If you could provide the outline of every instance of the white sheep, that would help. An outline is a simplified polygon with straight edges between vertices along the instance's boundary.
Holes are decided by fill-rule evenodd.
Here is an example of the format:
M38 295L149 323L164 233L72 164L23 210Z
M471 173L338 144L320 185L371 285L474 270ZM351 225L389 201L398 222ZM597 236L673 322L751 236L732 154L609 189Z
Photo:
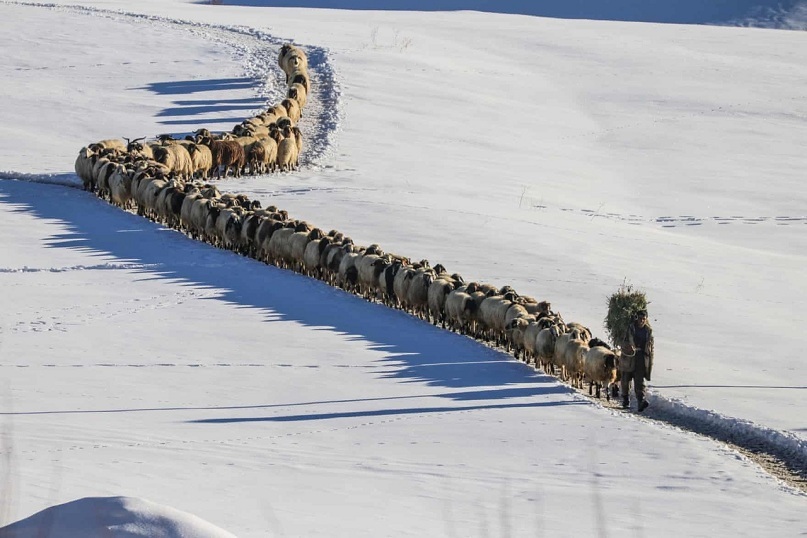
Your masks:
M563 349L563 354L562 359L564 378L576 387L582 387L582 380L585 355L589 350L586 340L572 337L566 343ZM574 336L579 336L578 330L573 330L570 334Z
M287 98L282 100L281 104L287 111L288 116L292 121L295 125L300 120L302 113L299 103L294 99Z
M297 101L299 105L301 110L304 108L307 102L307 91L304 85L300 83L295 83L290 86L286 96Z
M110 200L114 204L125 209L129 208L131 200L131 187L133 176L132 172L123 165L118 164L109 179Z
M290 127L287 127L283 133L283 137L278 143L277 159L276 159L278 169L282 171L290 171L296 169L297 155L298 149L297 144Z
M366 298L371 299L376 296L379 290L379 277L384 270L389 264L388 259L382 256L369 249L360 255L356 262L358 293Z
M170 143L166 145L153 147L153 151L156 161L166 166L179 177L190 179L193 174L193 162L189 153L185 146L177 143L173 144Z
M247 158L250 168L253 173L264 173L275 170L277 166L277 161L278 145L276 141L270 137L266 139L260 139L252 146Z
M447 295L445 305L445 314L448 325L453 330L466 334L470 331L477 309L477 304L472 296L468 293L458 288Z
M82 181L85 190L89 191L94 190L94 178L92 172L95 162L98 158L98 154L88 147L82 147L76 159L74 167L77 175Z
M303 272L304 268L304 256L308 243L318 241L324 237L324 232L318 228L313 228L312 230L306 231L295 232L289 240L290 246L290 268L298 272Z
M586 379L589 383L589 394L592 395L592 388L596 386L596 397L601 398L601 388L606 387L606 399L610 401L610 392L607 387L616 381L617 377L617 372L616 363L619 355L619 351L614 351L602 346L598 346L589 348L585 355L583 365L583 373Z
M504 344L504 332L507 324L506 320L507 312L514 304L515 295L511 292L504 295L495 295L487 297L481 302L477 319L481 326L481 330L484 338L489 341L494 340L499 344Z
M187 150L191 158L192 164L192 176L207 179L211 170L213 165L212 156L212 152L208 146L194 143L187 146Z
M284 44L279 51L278 60L278 64L287 76L291 73L298 70L307 70L308 64L307 56L303 50L291 44Z
M90 145L90 148L95 151L99 151L103 149L114 149L123 152L127 152L127 143L122 139L105 139Z

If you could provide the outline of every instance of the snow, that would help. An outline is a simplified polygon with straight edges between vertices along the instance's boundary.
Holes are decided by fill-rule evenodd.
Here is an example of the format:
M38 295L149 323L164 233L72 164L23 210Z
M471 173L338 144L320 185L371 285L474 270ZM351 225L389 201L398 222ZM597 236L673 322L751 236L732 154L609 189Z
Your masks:
M307 145L303 170L294 174L228 180L225 188L283 207L293 215L416 259L427 258L471 279L511 286L548 301L568 319L583 322L603 338L606 299L624 280L647 292L658 347L648 414L774 447L793 461L807 461L800 334L807 306L805 190L807 34L785 30L640 22L710 22L795 28L801 4L742 4L716 21L692 9L666 20L667 2L650 15L590 11L597 3L545 3L501 2L494 13L427 9L415 1L374 12L357 1L271 9L268 2L225 2L221 5L149 0L123 7L120 2L82 0L79 5L0 2L3 122L0 126L0 376L3 489L0 516L1 536L39 536L12 531L55 513L79 530L65 536L105 536L120 516L153 524L142 536L192 536L567 535L584 532L698 536L797 535L804 532L804 498L722 444L668 425L602 407L502 353L313 281L202 244L112 207L77 189L72 167L79 147L102 138L225 129L283 95L276 50L289 39L309 50L315 93L301 124ZM446 0L431 7L457 9Z
M63 536L81 536L88 538L234 538L232 534L214 527L195 516L141 499L120 497L86 498L48 508L5 529L3 536L38 536L45 538Z

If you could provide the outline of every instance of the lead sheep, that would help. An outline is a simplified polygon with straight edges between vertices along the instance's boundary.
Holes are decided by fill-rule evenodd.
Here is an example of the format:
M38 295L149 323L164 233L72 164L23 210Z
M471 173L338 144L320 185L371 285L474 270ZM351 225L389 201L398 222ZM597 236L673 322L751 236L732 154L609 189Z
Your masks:
M616 365L619 355L619 353L602 346L596 346L588 349L585 355L583 366L583 371L585 378L589 383L589 394L592 395L592 387L596 388L596 397L601 398L601 389L615 383L617 376L617 370ZM611 392L606 390L606 399L610 401Z

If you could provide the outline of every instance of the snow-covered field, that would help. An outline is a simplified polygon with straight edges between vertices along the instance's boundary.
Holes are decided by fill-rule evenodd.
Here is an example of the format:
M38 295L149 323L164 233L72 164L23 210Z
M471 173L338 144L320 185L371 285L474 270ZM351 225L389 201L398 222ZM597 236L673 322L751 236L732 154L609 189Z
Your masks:
M270 2L199 3L158 0L129 3L85 0L42 5L0 1L3 121L0 125L0 415L2 487L0 526L49 508L76 526L68 536L93 536L94 526L155 536L154 520L164 521L169 536L296 536L560 536L589 532L659 536L794 536L806 533L805 497L775 480L755 464L715 442L660 423L600 407L550 378L497 351L307 279L199 243L107 205L77 188L72 164L81 145L103 138L226 129L283 95L276 55L280 43L293 40L309 50L315 92L301 124L308 146L300 173L228 180L224 189L246 193L318 225L417 259L426 258L470 279L502 284L547 300L568 319L588 324L602 338L607 296L625 281L647 292L658 347L649 414L675 413L775 443L807 462L806 375L800 338L807 308L807 193L802 185L807 162L807 33L774 29L633 22L664 21L662 8L652 18L601 15L568 20L470 11L371 11L352 1L337 9L256 7ZM766 10L741 9L725 18L759 26L797 27L803 4L792 2L771 18L747 19ZM0 532L1 536L38 536L28 521ZM503 2L501 10L524 14L527 3ZM693 13L691 22L718 22ZM116 516L87 518L94 511Z

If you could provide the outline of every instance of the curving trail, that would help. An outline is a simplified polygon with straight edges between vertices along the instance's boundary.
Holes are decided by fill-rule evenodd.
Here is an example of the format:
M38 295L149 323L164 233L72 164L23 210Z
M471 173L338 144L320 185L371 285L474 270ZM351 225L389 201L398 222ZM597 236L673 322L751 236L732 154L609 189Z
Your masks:
M243 67L244 77L252 79L256 94L268 104L279 103L286 96L286 86L278 82L283 80L283 74L277 63L277 49L288 41L260 30L243 26L211 25L170 18L80 6L65 6L49 3L31 3L2 0L4 4L32 7L81 14L89 16L166 28L172 31L186 32L232 49L235 56L239 58ZM307 104L305 114L299 125L305 136L306 147L301 158L301 166L316 167L332 152L335 133L339 126L341 114L340 102L341 90L336 80L335 73L326 48L306 44L313 90ZM6 172L1 178L12 176L14 172ZM30 180L39 181L39 177L29 175Z

